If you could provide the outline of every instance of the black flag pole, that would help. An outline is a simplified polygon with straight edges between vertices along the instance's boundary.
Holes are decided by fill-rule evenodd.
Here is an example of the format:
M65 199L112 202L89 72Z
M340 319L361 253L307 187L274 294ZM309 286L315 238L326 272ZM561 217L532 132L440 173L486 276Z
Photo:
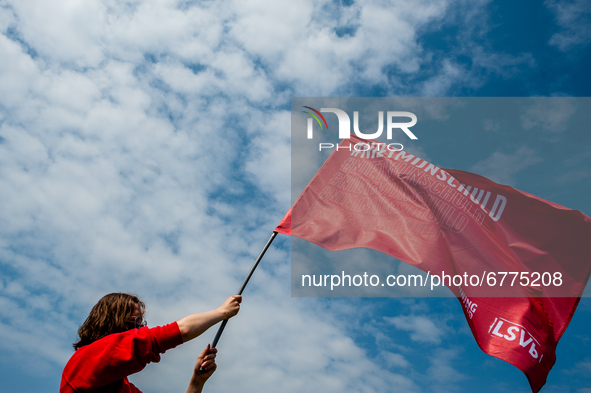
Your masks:
M242 284L237 294L241 296L247 284L264 255L276 236L278 232L273 232L271 236L267 242L256 260L252 266L248 274ZM211 346L213 348L215 348L228 321L228 319L223 320L215 336Z

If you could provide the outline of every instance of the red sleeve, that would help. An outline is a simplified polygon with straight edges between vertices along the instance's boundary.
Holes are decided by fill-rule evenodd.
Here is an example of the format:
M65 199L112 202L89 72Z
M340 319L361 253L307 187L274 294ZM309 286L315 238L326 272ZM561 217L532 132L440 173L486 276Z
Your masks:
M176 322L161 327L133 329L122 333L111 334L77 350L67 364L63 372L60 392L64 393L81 389L88 389L100 387L124 378L143 369L149 362L160 362L160 354L175 347L183 342L178 325Z

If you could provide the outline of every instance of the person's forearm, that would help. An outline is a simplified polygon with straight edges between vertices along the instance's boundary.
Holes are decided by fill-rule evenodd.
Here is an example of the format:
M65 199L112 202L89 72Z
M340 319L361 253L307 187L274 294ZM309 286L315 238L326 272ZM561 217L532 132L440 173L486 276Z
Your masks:
M203 389L204 384L205 383L201 381L197 381L192 378L192 379L189 385L186 393L201 393Z
M237 314L240 308L241 296L239 295L235 295L230 297L218 308L214 310L190 315L183 318L177 322L182 336L183 342L186 342L198 336L215 324L225 319L229 319Z
M185 317L177 321L182 337L184 343L195 338L217 323L229 317L227 317L223 312L218 309L205 312L193 314Z

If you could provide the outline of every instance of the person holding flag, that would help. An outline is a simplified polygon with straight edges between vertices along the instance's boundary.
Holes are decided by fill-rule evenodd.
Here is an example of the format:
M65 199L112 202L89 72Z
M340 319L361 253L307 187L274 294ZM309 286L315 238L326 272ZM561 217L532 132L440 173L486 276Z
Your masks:
M73 344L75 352L66 365L62 374L60 393L85 392L142 393L126 378L131 374L141 371L149 362L160 362L160 355L166 351L195 338L217 323L235 316L240 309L241 295L230 296L221 306L214 310L189 315L173 323L148 329L144 318L145 305L137 296L124 293L111 293L100 299L78 331L79 341ZM217 350L208 345L198 358L186 393L196 393L201 392L205 383L216 369L215 359Z

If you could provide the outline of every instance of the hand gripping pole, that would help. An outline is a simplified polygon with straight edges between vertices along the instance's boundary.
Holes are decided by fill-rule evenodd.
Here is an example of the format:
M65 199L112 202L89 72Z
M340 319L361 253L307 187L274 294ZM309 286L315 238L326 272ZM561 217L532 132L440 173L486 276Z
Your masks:
M241 296L247 284L264 255L276 236L278 232L273 232L271 236L267 242L256 260L252 266L248 274L242 284L237 294ZM213 348L215 348L228 321L228 319L223 320L215 336L211 346Z

